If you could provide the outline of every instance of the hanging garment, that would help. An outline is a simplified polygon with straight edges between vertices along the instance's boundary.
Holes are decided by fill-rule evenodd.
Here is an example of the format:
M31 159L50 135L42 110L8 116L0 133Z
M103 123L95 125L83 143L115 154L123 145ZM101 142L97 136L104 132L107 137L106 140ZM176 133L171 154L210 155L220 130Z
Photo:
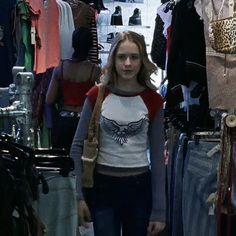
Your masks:
M209 195L216 191L217 187L217 167L219 162L220 156L219 152L214 153L212 156L207 155L210 150L218 144L217 142L213 142L201 141L198 145L194 141L190 141L188 145L188 149L184 164L183 191L182 201L183 229L184 235L199 236L197 235L206 236L216 236L216 217L212 211L212 204L208 200Z
M17 58L16 65L25 67L27 71L31 71L33 70L34 62L34 47L31 43L31 17L30 10L26 2L20 1L17 3L16 10L17 11L16 18L16 25L15 32L17 48Z
M183 0L179 2L174 6L171 25L171 45L169 54L168 58L167 69L167 75L169 83L168 86L171 88L176 85L179 84L188 86L191 78L187 78L186 73L186 61L190 61L201 64L201 65L205 65L206 61L203 22L200 18L195 9L194 6L189 4L189 0Z
M90 28L92 35L93 46L92 47L89 54L89 60L96 64L98 64L98 41L97 28L95 16L96 15L96 11L94 8L87 4L81 1L77 0L67 0L71 7L74 21L75 28L79 27L83 27Z
M73 52L72 43L72 35L75 28L74 26L74 22L72 12L70 5L66 2L61 0L56 0L59 10L59 23L60 43L60 47L61 59L65 59L70 58Z
M14 6L16 1L14 0L10 0L6 1L0 1L0 7L1 11L0 18L0 73L1 77L0 82L0 87L8 87L13 81L11 70L14 65L16 58L14 57L15 51L15 47L14 49L12 30L13 32L13 25L12 23L14 19L12 18L13 14Z
M164 23L158 14L156 16L155 23L155 27L153 37L151 53L151 57L153 62L159 67L163 70L165 70L166 60L166 39L163 34Z
M0 198L1 209L0 214L0 235L8 236L17 235L27 236L32 235L39 236L43 236L45 231L45 226L33 209L32 202L38 199L38 185L41 179L40 175L36 169L35 163L33 163L34 159L33 149L11 142L1 140L3 138L0 134L0 191L1 191Z
M35 55L34 62L34 70L36 74L45 72L49 68L54 67L58 65L60 60L60 47L59 24L59 13L58 6L56 1L43 0L44 1L32 0L25 0L29 5L31 11L32 17L31 39L34 45L34 50Z
M207 78L209 98L209 107L212 109L231 109L236 108L236 101L235 97L236 91L235 77L236 71L236 54L227 54L225 59L225 54L219 53L213 50L209 42L209 23L213 16L215 18L221 6L221 1L211 0L207 0L200 3L196 4L197 12L200 14L204 21L204 29L206 48L206 56ZM223 6L222 13L222 17L225 17L229 16L229 1L227 0ZM217 11L213 11L212 2L214 5L214 9Z

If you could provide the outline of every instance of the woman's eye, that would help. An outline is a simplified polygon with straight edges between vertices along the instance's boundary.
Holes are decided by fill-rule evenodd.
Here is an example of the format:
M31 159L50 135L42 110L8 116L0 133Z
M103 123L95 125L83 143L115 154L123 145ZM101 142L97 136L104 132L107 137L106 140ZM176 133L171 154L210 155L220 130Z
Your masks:
M118 54L118 59L122 60L126 59L126 56L121 54L119 56Z
M137 60L141 57L137 54L127 55L123 54L119 54L118 56L117 54L117 58L120 60L126 60L128 58L131 60Z
M131 59L134 60L138 60L139 59L139 55L131 55Z

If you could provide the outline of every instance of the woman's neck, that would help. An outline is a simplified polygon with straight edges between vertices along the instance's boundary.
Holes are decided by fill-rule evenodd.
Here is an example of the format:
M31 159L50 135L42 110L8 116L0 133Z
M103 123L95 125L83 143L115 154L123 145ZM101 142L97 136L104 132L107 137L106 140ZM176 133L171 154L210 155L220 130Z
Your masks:
M120 90L127 92L140 92L144 90L146 88L140 84L136 81L127 81L121 82L123 81L117 81L114 85L114 87Z

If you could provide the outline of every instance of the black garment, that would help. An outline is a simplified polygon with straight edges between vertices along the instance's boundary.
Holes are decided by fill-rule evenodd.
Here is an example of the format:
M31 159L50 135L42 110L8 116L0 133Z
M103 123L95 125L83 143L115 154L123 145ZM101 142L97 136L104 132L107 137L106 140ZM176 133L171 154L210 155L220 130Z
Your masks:
M141 18L141 11L137 8L135 8L132 16L130 18L129 16L129 21L128 25L142 25Z
M0 26L1 30L0 43L0 73L1 77L0 82L0 87L8 87L13 81L12 72L12 68L15 64L16 59L14 55L15 55L15 49L13 43L13 37L12 33L13 29L13 23L14 21L12 16L14 15L13 13L16 0L9 0L5 1L1 0L0 3L1 14L0 15Z
M52 129L52 147L55 148L63 148L67 150L69 153L71 146L74 136L79 120L79 118L77 117L63 117L59 116L57 120L55 122Z
M151 52L151 58L154 63L163 70L165 69L166 59L166 39L164 35L163 34L164 27L164 23L159 15L157 13L155 21L155 27L153 37Z
M123 25L122 12L121 8L120 6L116 6L115 11L111 16L111 23L109 24L114 25Z
M179 84L188 86L191 79L192 80L191 76L187 75L186 70L186 62L188 61L200 64L200 65L205 66L206 64L206 59L204 31L204 27L203 22L200 18L196 11L192 1L186 0L182 0L177 3L172 12L171 32L170 39L171 44L168 56L167 69L168 84L167 93L167 107L175 107L178 103L174 102L176 101L168 96L172 88ZM207 86L206 76L202 72L202 77L199 77L197 82L203 85ZM206 100L206 105L209 102Z
M178 84L180 84L188 86L191 78L187 78L186 73L186 61L194 62L202 65L206 65L205 39L204 36L204 28L203 21L201 20L194 7L194 5L190 5L190 0L182 0L176 4L172 12L171 33L171 42L170 49L168 57L167 70L167 75L169 83L169 86L173 87ZM198 78L204 80L207 78Z

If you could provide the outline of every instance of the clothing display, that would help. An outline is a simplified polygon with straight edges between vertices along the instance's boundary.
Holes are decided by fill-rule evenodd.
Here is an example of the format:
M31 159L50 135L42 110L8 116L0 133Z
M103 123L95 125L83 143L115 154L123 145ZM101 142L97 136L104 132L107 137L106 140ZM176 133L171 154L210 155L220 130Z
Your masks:
M112 32L107 34L107 40L106 38L107 43L112 43L112 42L115 37L117 33L116 32Z
M34 47L34 66L33 70L37 73L43 73L49 68L57 66L60 60L60 50L59 52L60 45L59 38L60 40L59 29L59 10L56 1L49 1L27 0L28 4L29 4L29 8L32 13L31 23L33 28L32 31L32 35L31 35Z
M164 70L166 66L166 56L167 52L166 45L166 39L164 35L163 36L164 23L161 19L159 15L157 15L155 21L155 27L153 37L151 53L151 57L154 63L159 67Z
M70 58L71 54L72 56L73 50L72 45L70 45L69 47L68 42L72 42L72 34L75 28L74 23L72 12L72 10L69 4L69 3L66 2L61 0L57 0L57 2L59 10L59 16L60 18L59 22L60 42L60 49L61 59L65 59Z
M64 177L57 173L43 171L42 173L44 177L48 184L49 189L49 193L45 195L46 194L39 193L39 198L36 204L36 210L38 214L43 221L46 226L46 230L47 236L66 236L64 235L77 236L77 226L78 222L77 211L77 206L75 190L75 177L70 174L68 177Z
M234 109L236 106L236 102L234 98L234 95L236 91L234 76L236 72L236 67L235 54L224 54L214 51L210 45L209 36L209 23L212 17L216 18L216 15L212 9L213 7L218 12L221 6L221 1L212 0L214 1L208 0L202 3L197 5L198 12L204 21L204 31L206 47L206 56L207 78L209 98L209 105L211 109ZM229 17L229 5L224 3L222 10L222 17ZM222 97L222 90L224 91L224 95Z
M236 107L236 54L229 51L222 53L213 45L210 23L215 20L219 20L231 17L236 9L235 0L163 0L159 3L153 0L1 0L0 5L0 205L0 236L109 236L114 234L115 225L122 225L125 230L120 233L120 228L115 232L117 236L145 236L149 222L166 223L166 228L159 236L236 236L236 137L235 133ZM118 60L122 60L123 52L112 61L110 55L115 55L116 51L111 52L115 38L119 32L133 31L145 38L147 54L155 71L150 76L157 88L155 92L145 86L137 92L127 92L120 90L123 86L129 90L125 80L112 86L114 73L107 74L112 78L105 77L106 85L99 119L97 123L99 138L95 146L100 148L95 160L93 188L86 188L78 181L85 169L80 157L85 149L84 141L88 138L87 130L98 93L97 87L93 85L104 78L103 73L113 71ZM75 29L85 26L91 32L92 46L83 63L73 56L72 36ZM85 200L92 217L89 228L79 225L78 204L80 200ZM57 66L58 69L57 85L56 102L52 104L46 102L48 87ZM32 90L26 91L20 85L18 70L33 74ZM68 74L79 68L82 75L72 77ZM118 78L131 73L132 69L124 69ZM32 144L27 146L21 139L24 134L29 134L26 141ZM26 103L33 108L26 115L24 108ZM24 97L27 92L29 100L19 99L19 93ZM113 217L111 208L115 210L120 219ZM147 64L142 54L143 70ZM231 118L230 125L226 124L226 117ZM233 45L235 32L230 35ZM135 60L131 53L127 58ZM31 83L25 76L26 85ZM140 52L143 45L137 45ZM71 148L73 141L76 146ZM28 129L23 128L26 123Z
M111 15L111 19L110 24L113 25L123 25L122 12L122 10L120 6L116 6L115 9L114 13Z
M219 160L219 153L215 153L214 155L210 156L206 155L211 149L217 145L217 143L212 142L204 142L204 141L197 144L193 142L188 144L188 153L185 159L185 166L183 182L183 226L184 235L189 235L216 236L216 217L211 211L212 206L208 199L211 193L215 192L217 188L217 167ZM199 229L199 224L202 226Z
M15 55L16 53L15 48L13 43L14 39L12 33L13 30L13 26L12 21L13 23L14 8L15 0L10 0L8 1L1 1L0 4L1 13L0 16L0 75L1 73L0 87L8 87L13 81L12 73L11 72L12 68L15 64L16 60Z
M130 19L129 20L128 25L142 25L141 17L141 13L140 9L136 8L135 8L132 16L128 18Z

